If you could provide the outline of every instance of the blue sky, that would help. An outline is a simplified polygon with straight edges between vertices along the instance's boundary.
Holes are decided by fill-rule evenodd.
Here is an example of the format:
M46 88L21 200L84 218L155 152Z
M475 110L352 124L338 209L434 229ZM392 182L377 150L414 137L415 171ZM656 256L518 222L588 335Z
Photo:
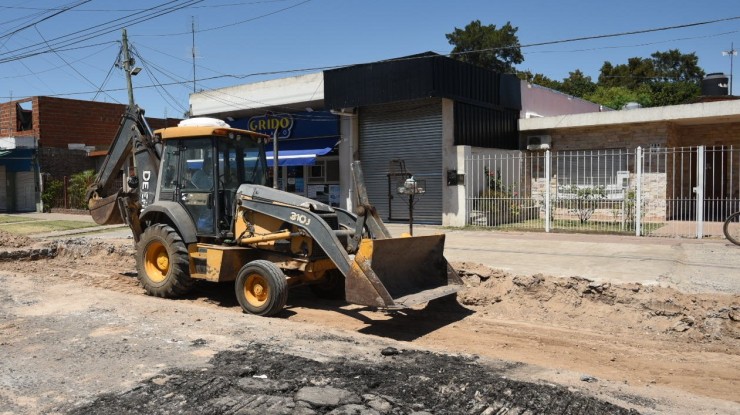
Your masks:
M724 19L728 21L649 33L522 48L525 59L517 68L561 80L577 68L596 80L604 60L621 65L630 57L649 57L650 53L678 48L683 53L695 52L704 71L730 73L730 58L721 54L733 44L740 50L740 18L740 0L693 1L683 0L560 1L396 0L202 0L126 0L3 0L0 4L0 101L38 95L127 103L123 71L114 67L120 46L121 26L126 26L131 44L142 58L136 64L144 69L134 80L136 101L151 116L182 117L193 89L192 25L195 21L196 88L200 91L302 73L257 74L362 63L430 51L446 54L452 49L444 35L479 18L483 24L505 25L507 21L517 28L521 45L660 28ZM126 20L129 15L147 20L136 22ZM735 73L740 72L740 60L735 59ZM167 13L156 17L156 9Z

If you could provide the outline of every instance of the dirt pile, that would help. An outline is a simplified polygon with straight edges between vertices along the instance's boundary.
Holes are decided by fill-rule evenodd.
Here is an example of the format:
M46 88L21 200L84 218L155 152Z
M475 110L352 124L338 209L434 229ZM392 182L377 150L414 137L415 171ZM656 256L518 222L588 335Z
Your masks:
M117 414L121 413L142 414L194 413L203 414L242 413L279 414L362 414L369 415L392 414L522 414L527 413L552 414L636 414L635 410L628 410L572 391L564 387L510 380L466 357L442 355L425 352L395 350L394 354L387 351L382 364L366 364L351 359L322 362L277 352L262 344L252 344L242 349L218 353L211 361L211 368L196 370L173 370L162 373L123 394L101 396L92 403L72 409L69 414ZM204 342L193 342L192 347L202 346Z
M33 245L35 241L27 236L14 234L1 230L0 231L0 249L29 247Z
M461 304L474 307L477 311L506 319L548 322L554 325L606 331L617 335L628 332L638 332L695 342L719 342L732 344L737 350L740 333L740 297L731 295L706 294L686 294L667 287L643 285L639 283L616 285L594 281L580 277L558 278L549 277L539 274L527 276L511 274L476 264L458 263L454 267L460 271L467 288L458 294L458 299Z

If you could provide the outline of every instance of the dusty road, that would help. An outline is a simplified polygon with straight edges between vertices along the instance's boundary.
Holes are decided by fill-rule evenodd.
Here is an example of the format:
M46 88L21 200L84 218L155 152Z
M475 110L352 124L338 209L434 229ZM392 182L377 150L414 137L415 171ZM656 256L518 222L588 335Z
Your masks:
M0 413L47 413L53 411L83 413L174 413L180 410L191 413L290 413L407 413L495 413L503 407L513 414L527 410L543 413L694 413L740 413L740 302L737 296L715 293L683 293L670 289L633 284L613 285L576 278L557 278L540 275L516 276L473 264L457 264L469 288L458 295L459 305L441 304L390 315L340 303L320 302L304 291L291 292L288 308L278 318L266 319L241 314L230 285L200 284L193 296L180 300L163 300L145 296L135 280L131 241L66 242L55 259L0 262L0 387ZM329 405L306 397L312 393L337 399ZM404 352L386 357L379 352L388 346ZM246 400L258 406L246 407L235 404ZM413 350L442 352L440 356Z

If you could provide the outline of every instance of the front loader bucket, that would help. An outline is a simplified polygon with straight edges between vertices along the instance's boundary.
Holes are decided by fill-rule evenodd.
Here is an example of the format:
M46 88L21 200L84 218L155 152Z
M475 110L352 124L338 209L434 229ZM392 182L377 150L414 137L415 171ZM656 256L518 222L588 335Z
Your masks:
M120 224L124 223L118 203L119 191L115 194L104 198L91 198L88 203L90 213L95 222L100 225L105 225Z
M445 235L431 235L428 236L381 239L365 239L361 241L345 283L346 300L351 303L384 308L405 308L455 293L462 288L462 282L458 275L443 256Z

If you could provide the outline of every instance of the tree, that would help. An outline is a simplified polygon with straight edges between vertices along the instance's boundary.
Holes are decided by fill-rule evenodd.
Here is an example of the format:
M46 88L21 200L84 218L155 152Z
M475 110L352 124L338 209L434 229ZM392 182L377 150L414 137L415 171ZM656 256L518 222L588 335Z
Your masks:
M561 90L562 86L561 82L553 80L544 75L539 73L535 74L528 70L524 71L517 71L517 77L522 80L534 84L548 88L556 90Z
M609 108L616 109L620 109L626 104L630 102L636 102L645 107L652 107L652 93L650 89L646 87L640 89L632 90L623 86L612 86L606 87L602 86L598 86L593 93L585 96L585 99L602 105Z
M576 70L569 73L569 77L564 79L560 91L573 96L582 98L592 93L596 90L596 84L592 81L590 76L586 76L580 70Z
M516 33L519 27L514 27L508 22L499 29L494 25L482 25L480 20L474 20L463 29L456 28L452 33L445 34L448 41L454 47L452 51L453 58L502 73L514 73L514 64L521 64L524 60Z
M686 82L699 84L706 73L698 66L698 58L695 53L683 54L677 49L673 49L666 52L656 52L651 55L658 80L666 82Z
M611 87L625 87L629 89L635 89L641 85L652 81L655 76L654 64L652 60L638 57L628 58L628 63L614 66L608 61L603 64L598 81L598 86Z
M624 95L622 90L610 88L624 88L637 94L640 98L635 100L645 106L657 106L674 105L689 102L700 94L700 83L704 76L704 71L698 66L698 58L695 53L683 54L677 49L673 49L666 52L657 51L648 58L633 57L628 59L627 63L614 66L611 62L606 62L602 65L597 86L605 88L597 93L603 98L610 94L612 103L622 99L612 99L619 95Z

